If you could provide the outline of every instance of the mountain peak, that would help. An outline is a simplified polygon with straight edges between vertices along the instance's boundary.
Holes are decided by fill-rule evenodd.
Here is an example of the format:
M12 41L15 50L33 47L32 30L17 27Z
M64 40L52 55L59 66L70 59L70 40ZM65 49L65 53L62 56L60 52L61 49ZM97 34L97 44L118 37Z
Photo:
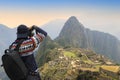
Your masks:
M83 42L86 42L83 40L86 40L85 35L85 31L84 27L78 20L75 16L71 16L64 25L62 30L61 31L59 35L59 38L63 38L68 41L64 43L60 42L61 43L64 45L71 45L77 47L81 47L82 45L82 48L84 43L85 44L87 44ZM78 45L78 43L81 43L81 45ZM85 47L87 45L84 46ZM66 43L68 44L65 44Z
M66 22L63 27L62 32L61 30L62 34L65 30L66 33L66 30L69 30L70 32L76 29L79 30L77 29L81 29L81 31L84 27L78 20L75 16L71 16Z
M70 24L75 25L75 24L79 25L80 23L76 17L75 16L71 16L67 21L66 24Z
M72 16L68 19L71 20L76 20L78 19L74 16Z
M0 24L0 28L1 27L0 29L10 29L5 25L3 24Z

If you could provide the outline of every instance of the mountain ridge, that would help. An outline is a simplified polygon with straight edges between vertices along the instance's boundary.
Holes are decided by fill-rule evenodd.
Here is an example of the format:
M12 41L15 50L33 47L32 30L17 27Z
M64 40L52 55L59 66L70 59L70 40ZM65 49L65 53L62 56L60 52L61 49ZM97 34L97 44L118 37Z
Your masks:
M55 20L54 20L47 23L41 26L40 27L46 31L47 33L48 31L48 35L52 38L50 39L54 39L59 35L60 31L62 28L65 22L65 20L59 19Z
M74 47L87 48L96 52L104 55L107 56L112 59L118 62L119 62L120 52L119 53L120 49L120 41L115 37L114 36L107 33L105 33L98 31L93 31L89 29L84 27L77 19L77 18L73 16L69 18L64 25L64 26L59 35L55 40L61 45L64 46L70 46Z
M1 33L0 38L1 36L0 42L2 45L1 49L2 51L1 52L3 53L3 49L8 48L8 47L12 42L15 38L15 29L12 29L2 24L0 24L0 35Z

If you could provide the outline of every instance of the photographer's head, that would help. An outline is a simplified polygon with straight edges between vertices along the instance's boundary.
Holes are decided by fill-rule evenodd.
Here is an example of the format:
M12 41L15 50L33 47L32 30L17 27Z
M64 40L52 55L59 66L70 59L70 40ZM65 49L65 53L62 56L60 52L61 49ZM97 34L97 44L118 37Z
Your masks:
M17 28L17 38L28 38L29 30L29 28L25 25L21 24L23 25L19 25Z

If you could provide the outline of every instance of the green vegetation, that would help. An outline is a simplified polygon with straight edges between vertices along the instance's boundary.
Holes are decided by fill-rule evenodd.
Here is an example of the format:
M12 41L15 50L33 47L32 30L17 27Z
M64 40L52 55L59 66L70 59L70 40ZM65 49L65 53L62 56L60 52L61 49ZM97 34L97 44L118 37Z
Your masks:
M40 72L43 80L105 80L109 79L112 80L109 76L105 76L101 75L101 72L100 74L99 69L103 64L104 63L100 62L102 58L102 61L106 62L107 61L104 57L100 57L102 56L96 54L93 52L88 50L84 50L79 48L64 48L64 49L60 47L60 48L49 49L49 51L45 53L44 58L42 57L43 61L45 62L40 68ZM43 54L39 55L41 56L43 56ZM97 60L97 63L94 62Z
M112 63L110 60L102 55L99 55L97 54L93 51L86 49L76 48L70 47L72 46L67 46L67 45L64 47L59 46L56 42L52 41L49 37L42 43L37 55L36 54L36 59L39 65L40 72L41 74L42 80L109 80L114 80L114 78L112 78L108 75L100 75L103 73L100 73L99 69L102 65L106 65L107 62L111 62Z
M75 54L75 53L67 51L63 51L63 53L66 57L73 58L77 57Z

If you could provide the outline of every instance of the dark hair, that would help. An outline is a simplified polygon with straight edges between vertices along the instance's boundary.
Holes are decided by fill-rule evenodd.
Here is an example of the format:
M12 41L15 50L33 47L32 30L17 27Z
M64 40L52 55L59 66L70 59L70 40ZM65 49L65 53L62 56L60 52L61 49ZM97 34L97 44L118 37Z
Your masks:
M17 38L27 38L28 37L29 29L27 26L22 24L23 25L19 25L17 28Z

